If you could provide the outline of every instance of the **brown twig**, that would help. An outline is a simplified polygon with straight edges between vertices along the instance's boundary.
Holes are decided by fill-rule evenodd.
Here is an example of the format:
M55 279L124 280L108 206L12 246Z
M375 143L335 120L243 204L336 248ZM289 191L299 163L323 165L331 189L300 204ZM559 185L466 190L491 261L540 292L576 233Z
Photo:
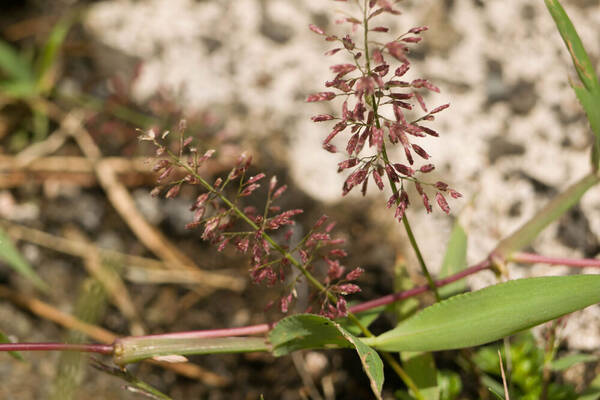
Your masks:
M500 350L498 350L498 355L501 373L502 380L504 391L505 400L510 400L508 388L508 386L505 374L504 369L502 358L502 356L500 352Z
M307 369L306 362L301 352L293 352L291 355L292 360L296 370L301 378L303 383L306 390L310 394L310 398L317 400L323 400L323 398L317 389L313 379Z
M17 154L14 158L14 167L19 169L27 166L39 158L53 153L61 147L68 138L69 136L64 130L62 126L61 126L44 140L40 142L35 142Z
M55 24L58 17L53 15L43 15L30 18L13 23L3 28L2 32L9 41L16 41L21 40L30 36L42 33L47 34Z
M4 189L18 187L26 183L62 182L85 187L93 187L99 185L94 169L93 163L87 157L73 156L42 156L35 158L13 156L9 155L0 155L0 189ZM156 184L156 174L151 171L148 164L148 157L134 157L130 159L121 157L104 157L103 162L109 163L118 176L119 181L128 187L147 186ZM223 162L208 160L202 167L202 171L208 175L212 175L228 169L230 167Z
M0 219L0 227L6 230L13 239L26 241L66 254L78 257L85 258L90 252L97 251L104 257L115 260L126 267L126 279L140 283L172 283L185 282L186 284L203 285L215 288L242 291L246 285L246 280L242 278L225 274L201 270L174 270L175 266L168 267L164 262L152 259L131 255L108 249L99 248L91 244L63 238L38 230L26 227ZM172 275L166 276L162 274L152 274L154 270L158 271L170 268Z
M24 165L20 165L20 159L15 156L5 155L0 155L0 189L18 187L26 183L33 183L40 184L48 181L66 183L79 186L88 187L98 186L98 181L92 164L86 157L72 156L53 156L37 158L29 161ZM119 176L119 180L125 185L129 187L148 185L155 183L156 177L149 169L146 158L140 157L129 159L118 157L108 157L103 160L110 164ZM215 163L211 166L217 170L223 167Z

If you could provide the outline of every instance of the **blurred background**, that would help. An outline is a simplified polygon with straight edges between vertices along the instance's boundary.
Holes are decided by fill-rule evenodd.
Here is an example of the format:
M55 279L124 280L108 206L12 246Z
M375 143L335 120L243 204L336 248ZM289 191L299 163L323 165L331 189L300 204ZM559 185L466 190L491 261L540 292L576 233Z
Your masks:
M252 285L247 278L247 261L233 253L221 254L200 240L200 233L183 229L192 217L189 206L197 194L192 188L171 201L149 196L155 177L147 160L154 150L138 141L138 129L175 130L181 118L187 119L188 133L198 138L202 149L217 148L217 157L206 168L207 177L226 174L241 151L253 153L254 167L290 185L283 207L304 209L299 229L306 231L322 213L339 222L336 231L347 240L347 266L366 268L357 301L394 292L393 274L398 265L405 265L418 284L422 279L401 227L385 207L386 194L340 196L345 176L335 173L343 156L324 152L320 143L331 127L310 122L310 115L339 112L340 103L304 103L307 95L324 89L323 83L330 78L329 65L347 62L341 52L329 58L322 54L332 47L306 28L312 23L334 33L347 29L334 21L354 9L339 2L319 0L24 1L10 0L0 4L0 228L7 244L0 270L0 332L20 341L111 341L111 336L241 326L278 319L278 312L264 308L279 292ZM568 81L576 78L568 55L542 0L400 1L401 16L380 19L396 33L427 24L423 42L412 50L410 78L427 78L442 90L426 98L429 107L451 103L431 126L442 134L423 143L436 166L434 176L455 188L465 196L452 202L450 218L438 210L427 216L414 193L409 217L430 268L438 272L452 226L457 218L469 236L468 265L477 262L561 189L588 172L591 132ZM257 397L291 399L307 396L310 380L329 398L368 398L368 385L353 354L310 352L277 360L263 354L191 357L195 366L177 369L141 364L133 367L133 372L175 398L248 399ZM131 399L139 396L122 389L122 381L93 369L80 357L55 353L26 354L26 363L0 355L1 399ZM530 250L549 256L596 257L600 250L600 189L594 188L567 215L544 231ZM597 0L567 0L563 1L597 69L600 57L600 7ZM594 306L567 319L563 332L568 348L590 350L600 346L600 309ZM539 266L511 266L511 278L567 273L567 269ZM491 272L468 279L474 289L496 282ZM194 264L193 271L164 272L169 263ZM87 334L75 333L70 314L87 323ZM393 325L391 321L380 321L381 330Z

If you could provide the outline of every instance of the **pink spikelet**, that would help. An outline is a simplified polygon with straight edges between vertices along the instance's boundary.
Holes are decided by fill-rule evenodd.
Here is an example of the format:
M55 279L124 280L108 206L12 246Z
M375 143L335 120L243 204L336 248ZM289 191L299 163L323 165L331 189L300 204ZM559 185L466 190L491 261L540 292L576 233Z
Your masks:
M340 113L319 114L311 118L315 122L338 120L321 144L325 150L334 153L339 151L333 143L344 139L347 159L338 163L338 172L348 174L342 189L342 195L346 195L355 187L360 185L362 194L366 195L371 177L379 191L389 184L395 194L388 200L388 207L395 205L395 218L401 220L409 203L404 187L415 185L428 213L432 210L427 191L432 187L445 192L453 198L459 198L461 194L448 188L441 190L433 183L425 182L426 175L436 169L431 156L425 148L427 139L440 136L437 131L426 125L435 119L436 114L448 108L450 104L443 104L429 111L425 100L434 93L440 93L440 88L427 79L410 77L410 50L422 41L426 26L415 27L400 35L391 33L389 27L376 23L377 16L386 13L396 15L400 12L393 7L398 2L390 0L369 0L366 20L361 17L344 16L337 22L352 25L352 31L364 29L361 34L337 36L328 34L322 29L312 25L308 29L330 41L336 41L340 45L325 54L330 55L342 52L348 56L346 62L339 61L330 67L334 77L325 83L328 90L307 96L307 102L329 101L339 96L343 98ZM402 146L405 161L397 162L389 159L392 146ZM420 166L416 164L415 155L429 163ZM436 201L443 211L447 209L436 194ZM382 117L393 113L395 121ZM418 144L412 142L415 137L423 139ZM359 41L366 40L366 44Z
M450 212L450 209L448 204L446 200L442 194L440 193L442 192L437 192L436 195L436 200L440 208L447 214L451 213Z

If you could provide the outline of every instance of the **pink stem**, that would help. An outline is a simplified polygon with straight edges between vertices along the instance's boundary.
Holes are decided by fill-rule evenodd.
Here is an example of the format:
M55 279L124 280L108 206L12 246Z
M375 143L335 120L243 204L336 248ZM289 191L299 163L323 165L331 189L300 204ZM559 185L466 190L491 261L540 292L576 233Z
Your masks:
M209 330L181 332L140 336L135 338L171 338L175 339L204 338L211 338L249 335L267 333L275 324L260 324L244 327ZM40 343L0 343L0 352L7 351L49 351L53 350L64 351L70 351L93 352L103 354L113 354L113 345L89 344ZM350 312L355 313L364 311L411 297L412 297L430 290L429 284L419 287L385 296L374 300L359 304L350 308ZM491 260L487 259L479 263L449 277L435 281L436 287L441 287L488 268L491 266Z
M553 265L562 265L572 267L577 267L581 268L588 267L600 267L600 259L582 259L562 258L550 257L529 253L523 253L519 252L514 254L510 257L511 261L528 264L535 263L543 263Z
M70 351L87 352L103 354L112 354L114 349L112 345L94 344L77 344L55 343L0 343L0 352L5 351Z
M384 305L390 304L396 301L402 300L425 292L429 290L429 285L425 285L405 291L394 293L377 299L359 304L350 308L349 311L353 313L357 313L361 312ZM440 287L461 279L467 276L491 267L491 263L489 259L487 259L456 274L440 280L435 281L435 286Z
M0 343L0 352L7 351L71 351L90 352L102 354L113 354L113 345L93 344L36 343ZM138 338L149 338L154 337L180 339L199 338L210 338L253 335L267 333L275 324L260 324L244 327L159 334L142 336ZM600 267L600 259L577 259L549 257L528 253L514 253L511 257L511 261L523 263L544 263L552 265L563 265L573 267ZM349 312L358 313L412 297L431 290L428 284L405 291L395 293L350 307ZM464 278L468 276L489 268L492 264L489 258L483 261L449 277L435 281L436 287L441 287Z
M204 338L228 337L233 336L241 336L259 334L268 332L275 324L258 324L260 325L255 325L236 328L231 328L208 330L181 332L162 334L157 334L142 336L136 336L136 338L150 338L157 337L161 338L184 339L197 338L195 339Z

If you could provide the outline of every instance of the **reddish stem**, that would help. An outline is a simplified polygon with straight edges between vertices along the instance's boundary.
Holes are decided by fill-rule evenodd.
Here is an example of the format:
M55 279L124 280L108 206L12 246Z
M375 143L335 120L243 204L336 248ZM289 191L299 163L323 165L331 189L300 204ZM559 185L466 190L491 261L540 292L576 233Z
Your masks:
M89 352L101 354L113 354L114 349L113 345L95 344L36 343L0 343L0 352L11 351L70 351ZM147 338L154 337L178 339L201 338L210 338L240 336L267 333L275 324L260 324L245 327L160 334L142 336L138 338ZM544 263L552 265L564 265L574 267L600 267L600 260L594 259L577 259L549 257L528 253L516 253L511 256L511 261L523 263ZM412 297L431 290L428 284L405 291L394 293L377 299L359 304L350 308L349 312L358 313ZM435 281L435 287L441 287L491 267L492 263L489 258L454 275Z
M50 351L54 350L63 351L72 351L91 352L103 354L112 354L114 349L112 345L92 344L35 343L0 343L0 352L7 351ZM154 337L179 339L190 338L212 338L249 335L265 333L272 329L274 324L261 324L257 325L235 328L182 332L141 336L137 338L145 338ZM364 311L411 297L412 297L430 290L429 284L389 295L351 307L349 311L356 313ZM492 263L487 259L477 264L449 277L435 281L435 286L440 287L446 285L483 270L489 268Z
M424 285L406 291L394 293L377 299L359 304L350 308L349 311L353 313L358 313L384 305L385 305L424 293L430 289L429 285ZM488 268L491 266L491 261L487 259L460 272L451 276L435 281L436 287L441 287Z
M157 334L142 336L136 336L136 338L150 338L157 337L161 338L184 339L189 339L194 338L198 339L203 338L215 338L219 337L242 336L259 334L268 332L269 330L273 328L274 324L258 324L260 325L255 325L236 328L231 328L208 330L192 331L161 334Z
M95 344L34 343L0 343L0 352L9 351L69 351L90 352L102 354L113 354L113 345ZM154 337L178 339L201 338L212 338L238 336L252 335L265 333L272 329L274 324L260 324L244 327L182 332L141 336L137 338L149 338ZM552 265L563 265L573 267L600 267L600 259L577 259L549 257L528 253L514 253L511 257L511 261L523 263L544 263ZM430 290L429 285L423 285L409 290L395 293L350 307L349 312L358 313L412 297ZM441 287L491 267L492 263L489 258L454 275L435 281L435 287Z
M551 265L562 265L572 267L577 267L581 268L588 267L600 267L600 259L577 259L567 258L549 257L536 254L519 252L514 254L509 258L514 262L530 264L535 263L543 263Z
M7 351L70 351L87 352L103 354L112 354L114 349L112 345L96 344L77 344L55 343L0 343L0 352Z

